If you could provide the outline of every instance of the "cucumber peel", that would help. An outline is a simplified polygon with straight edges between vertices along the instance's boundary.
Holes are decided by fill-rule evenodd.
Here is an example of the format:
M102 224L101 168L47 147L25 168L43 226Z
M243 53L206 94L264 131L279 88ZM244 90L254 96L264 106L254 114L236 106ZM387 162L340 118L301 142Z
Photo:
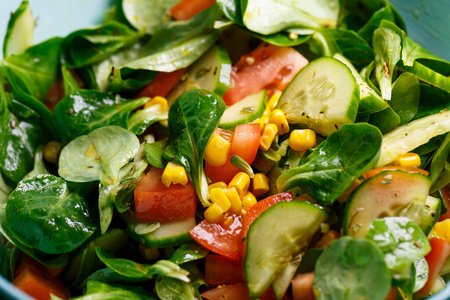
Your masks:
M4 58L14 55L20 54L25 51L28 47L32 46L34 42L33 40L34 22L31 10L28 1L23 1L17 10L12 14L10 19L8 23L7 31L5 36L3 48L3 54Z
M359 87L354 77L349 69L345 64L334 58L328 57L322 57L311 62L305 67L300 70L282 94L276 108L282 109L285 113L287 118L290 123L302 124L309 128L314 130L323 135L327 136L336 131L345 123L352 123L356 120L359 102Z

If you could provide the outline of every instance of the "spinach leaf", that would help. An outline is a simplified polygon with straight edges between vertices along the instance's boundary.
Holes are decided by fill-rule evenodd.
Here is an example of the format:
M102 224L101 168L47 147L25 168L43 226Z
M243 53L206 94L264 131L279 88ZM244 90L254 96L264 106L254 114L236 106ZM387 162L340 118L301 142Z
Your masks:
M43 102L44 101L48 91L59 75L60 63L60 50L62 39L60 38L53 38L29 48L23 53L19 55L14 55L6 58L1 62L8 70L24 91L30 95Z
M334 202L354 181L358 177L371 168L375 166L379 156L382 138L381 134L377 128L371 125L364 123L357 124L345 124L337 131L333 133L312 152L306 159L305 163L297 167L292 168L284 172L277 180L276 184L279 192L286 191L295 187L299 188L301 192L305 192L321 204L328 205Z
M447 92L450 92L450 78L437 72L426 66L422 62L414 61L413 66L407 66L400 62L398 66L401 70L412 73L416 76L422 81L438 88L442 89Z
M141 288L129 285L111 285L98 281L91 280L86 283L86 291L83 296L71 298L74 300L88 300L97 299L112 300L116 299L139 300L155 300L158 298L143 288Z
M61 70L63 81L65 95L68 95L81 89L81 87L79 82L75 76L73 72L64 65L61 65Z
M135 28L141 32L144 32L151 35L157 30L157 28L169 19L168 12L170 8L176 4L180 0L164 0L148 1L144 0L126 1L122 0L121 2L122 10L128 22Z
M191 282L185 282L172 278L161 276L159 276L155 283L155 287L156 293L160 299L185 300L194 300L198 299L196 296L196 290L194 286Z
M150 126L156 122L164 120L167 120L168 115L168 111L160 105L152 105L148 107L140 110L139 110L131 115L128 121L128 129L137 135L141 135Z
M136 283L141 282L148 281L148 278L132 278L118 274L113 270L109 268L103 268L98 270L87 276L83 277L83 282L76 289L84 289L87 284L87 282L92 281L97 281L107 283Z
M62 42L62 57L69 68L78 68L94 64L105 59L113 53L118 50L134 43L141 38L141 35L127 26L118 22L111 21L95 28L79 30L68 35Z
M394 83L392 87L392 98L389 104L390 106L399 117L400 119L400 125L405 124L412 120L418 111L420 95L420 85L417 77L410 73L405 72L401 74Z
M400 126L401 120L399 115L390 107L389 107L381 111L371 114L369 117L368 123L369 123L377 127L383 133L388 131L396 127Z
M169 260L179 265L190 261L194 261L206 257L209 251L204 248L195 242L192 242L181 245L170 258Z
M418 111L413 120L422 118L426 116L441 112L441 111L450 109L450 92L441 89L430 85L421 83L420 86L420 101Z
M16 188L9 196L6 206L6 225L13 235L28 247L50 254L58 254L73 251L94 233L95 227L86 202L86 195L79 189L71 192L66 182L62 179L53 175L43 174L20 182Z
M243 25L242 18L241 8L240 4L241 0L217 0L216 2L218 6L222 11L225 17L237 24L242 25Z
M206 52L212 44L216 41L220 34L220 30L214 29L214 22L221 17L221 12L216 5L213 6L198 14L188 21L174 21L166 23L157 30L147 44L143 47L138 59L129 62L123 66L132 69L141 69L145 70L169 72L186 67L199 58L202 54Z
M115 68L121 65L113 66L108 78L110 91L115 94L118 93L122 95L134 95L145 87L149 83L155 78L157 72L145 70L136 70L125 68L120 69Z
M218 96L211 92L199 89L194 89L188 91L175 100L172 104L169 111L169 138L168 143L164 151L164 158L170 161L175 161L184 167L195 188L201 203L205 206L209 205L209 194L207 186L206 176L203 169L203 157L207 143L218 124L222 115L226 108L224 101Z
M446 76L450 75L449 73L450 67L450 62L448 62L435 55L421 46L415 42L410 38L404 35L403 40L402 61L405 66L413 66L415 60L420 60L421 62L426 61L429 63L432 61L435 62L431 65L434 65L436 69L435 71L441 73Z
M383 257L382 253L374 243L365 239L355 239L347 236L338 239L330 244L324 251L317 261L313 286L316 295L318 295L318 300L338 299L342 300L347 299L362 299L381 300L385 298L389 291L391 286L391 282L390 275Z
M450 134L446 134L445 137L440 146L434 153L432 157L430 168L430 174L429 178L431 179L431 184L430 193L434 193L443 187L441 183L436 187L436 183L440 177L445 174L442 174L450 152Z
M162 275L168 277L177 279L186 282L190 281L187 276L189 273L174 263L167 260L160 260L152 265L142 264L123 258L117 258L108 251L99 247L95 248L98 257L105 265L121 275L132 278L151 278L156 275Z
M4 179L2 174L0 171L0 204L2 204L6 203L7 199L9 194L14 188L7 183Z
M387 217L382 219L375 219L371 225L366 238L373 241L381 250L384 254L385 262L395 280L407 279L411 277L411 270L414 260L424 257L431 249L425 234L418 225L407 217Z
M163 155L164 147L165 147L167 143L167 139L163 139L165 140L160 140L156 142L150 143L146 143L145 146L145 155L148 163L153 166L161 169L165 167L165 165L163 159Z
M63 136L66 141L70 141L82 135L88 134L93 130L105 126L112 125L116 125L124 128L128 128L128 119L131 112L141 106L148 101L148 98L141 98L134 100L128 100L120 97L97 91L91 90L80 90L68 95L59 102L55 108L54 113L56 122L60 128L64 128Z
M383 27L375 30L373 34L373 45L375 56L376 67L375 68L375 74L381 90L381 95L384 100L391 100L391 86L394 69L397 63L400 59L401 49L401 37L393 29Z
M357 32L360 37L364 38L367 42L372 43L373 33L378 27L383 20L387 20L395 23L396 19L396 13L395 9L391 4L386 2L384 7L383 7L378 10L371 16L369 21L361 28Z
M45 174L49 174L48 170L47 170L43 160L44 148L45 147L41 146L36 150L34 157L34 167L32 171L26 175L25 175L23 179L28 179L38 175Z
M286 29L295 27L304 28L316 28L323 27L336 28L339 10L339 2L334 0L310 1L285 1L263 0L247 0L241 2L241 6L243 14L243 22L249 30L265 35L276 33Z
M69 181L80 182L87 182L100 180L101 184L105 186L111 185L117 182L120 169L132 159L133 159L137 152L139 147L139 140L134 134L120 127L114 126L106 126L94 130L88 134L79 137L72 141L62 149L59 159L59 167L58 172L60 176Z

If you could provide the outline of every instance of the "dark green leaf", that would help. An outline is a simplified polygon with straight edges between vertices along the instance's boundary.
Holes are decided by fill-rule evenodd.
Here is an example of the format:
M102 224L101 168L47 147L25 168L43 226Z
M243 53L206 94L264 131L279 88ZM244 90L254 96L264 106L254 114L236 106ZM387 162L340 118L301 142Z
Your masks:
M94 233L95 227L92 219L85 199L85 195L78 191L70 191L65 181L58 177L51 175L40 175L20 182L17 187L9 196L6 208L6 224L14 236L27 246L49 254L58 254L73 251Z
M382 300L387 296L391 286L391 281L389 272L381 252L372 241L361 239L356 239L349 237L343 237L331 243L324 251L317 261L313 286L316 295L318 295L318 300L338 299L343 300L359 299Z
M111 72L108 78L110 85L110 91L113 93L119 93L123 95L132 95L138 92L154 79L157 72L144 70L131 70L131 72L127 72L127 68L118 69L114 67Z
M431 184L430 193L434 193L444 186L437 185L436 187L436 183L443 174L445 164L447 161L450 151L450 134L446 134L445 137L440 146L433 155L432 158L430 168L430 174L429 178L431 179Z
M418 111L420 95L420 85L417 77L409 73L402 73L397 79L394 83L392 87L392 98L390 102L389 100L389 105L400 118L400 125L405 124L412 120Z
M171 261L177 264L182 264L191 261L193 261L204 258L208 253L209 251L204 248L196 243L197 242L189 242L191 243L184 244L179 247L171 257L170 260Z
M439 73L433 70L426 66L422 63L418 61L414 61L413 66L408 66L404 65L400 62L398 67L402 70L411 73L415 75L422 81L450 93L450 78Z
M163 150L167 143L167 142L166 138L165 140L160 140L156 142L152 143L147 143L145 146L145 155L148 163L153 166L161 169L165 167L165 165L163 159Z
M194 300L198 299L196 296L196 289L192 282L184 282L177 279L161 276L157 280L155 285L156 293L160 299L183 300Z
M240 2L239 0L216 0L217 4L222 11L225 16L226 17L230 20L237 24L242 25L243 25L242 20L242 15L241 11Z
M373 33L379 26L382 20L388 20L392 22L395 22L395 15L394 11L393 6L386 2L386 6L381 8L372 15L370 19L362 28L357 31L358 35L365 39L368 43L371 43L373 35Z
M328 205L334 202L354 181L366 171L375 166L380 152L381 142L381 134L377 128L365 123L357 124L345 124L337 131L333 133L323 142L318 146L312 154L308 156L305 163L297 167L285 171L277 180L277 186L279 191L286 191L294 187L298 187L320 203Z
M74 300L97 300L95 299L110 300L120 299L129 300L155 300L158 298L143 288L141 288L128 285L111 285L97 281L91 280L86 283L86 291L84 295L79 297L71 298Z
M68 95L81 89L79 81L78 81L73 72L64 65L62 65L61 70L63 80L64 90L65 95Z
M164 158L171 161L175 161L184 167L195 187L198 196L203 205L207 206L209 203L208 191L206 179L203 169L203 156L208 142L211 136L218 124L222 115L226 108L224 101L215 94L205 90L194 89L185 93L174 101L171 106L169 112L169 140L164 152Z
M152 105L146 108L139 110L131 115L128 121L128 129L137 135L143 134L147 128L156 122L167 120L168 112L165 108L160 105L156 104L157 105Z
M369 123L379 128L380 131L384 133L394 128L399 126L401 122L400 116L390 107L388 107L388 108L370 115L368 123Z
M438 113L444 110L450 110L450 92L441 89L436 87L431 86L427 84L420 84L420 101L418 111L414 119L419 119L432 114Z

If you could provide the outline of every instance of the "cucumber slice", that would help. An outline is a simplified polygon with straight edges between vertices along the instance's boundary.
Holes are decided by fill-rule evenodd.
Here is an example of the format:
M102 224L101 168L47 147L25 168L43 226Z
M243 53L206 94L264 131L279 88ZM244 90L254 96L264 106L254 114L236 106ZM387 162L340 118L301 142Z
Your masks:
M450 111L444 111L411 122L396 128L383 135L383 138L380 155L379 159L377 163L377 167L383 166L389 164L401 155L411 151L421 145L425 144L432 138L438 135L444 134L450 131Z
M131 237L137 241L149 247L166 247L178 245L185 243L191 240L189 232L196 224L195 217L182 220L164 223L160 223L160 227L150 233L142 234L136 233L136 227L138 224L134 212L129 211L121 215L126 224L127 230Z
M356 237L365 237L373 220L376 218L398 216L404 216L408 217L419 225L421 225L422 214L429 191L431 183L430 179L422 174L418 173L410 173L398 170L381 172L365 181L352 193L349 199L344 216L344 232L349 235Z
M180 81L177 84L170 92L167 96L168 103L171 103L182 94L189 90L196 88L208 90L222 97L227 90L230 84L231 62L226 50L222 47L218 45L214 45L192 65L187 70Z
M381 111L389 107L386 101L385 101L363 80L361 76L352 64L345 57L340 54L336 53L333 57L337 59L343 63L348 67L355 79L359 87L360 95L360 100L358 110L358 115L368 115L377 112Z
M261 117L263 113L266 108L267 99L267 95L265 90L260 91L260 92L249 95L240 101L228 107L225 111L223 115L219 124L219 127L232 130L239 124L246 124L256 120Z
M346 123L353 123L356 118L358 108L359 96L359 89L355 79L347 66L336 59L329 57L323 57L313 61L299 71L280 97L277 107L284 111L289 122L303 124L323 135L327 136Z
M425 201L425 206L423 211L422 212L422 217L420 226L426 235L428 235L431 231L433 227L438 220L440 215L441 209L441 201L439 198L431 197L433 196L428 196Z
M261 214L251 225L247 237L247 250L244 264L246 279L249 290L249 295L255 297L259 296L278 278L282 277L282 274L297 257L299 253L307 247L310 238L319 228L321 223L327 218L327 214L320 208L312 204L301 201L295 201L293 202L281 202L271 207ZM280 285L275 284L277 287L279 296L283 293Z
M33 38L34 26L34 22L31 10L28 1L23 1L19 7L11 17L8 23L7 31L5 36L3 48L3 54L4 58L13 55L20 54L23 52L34 43Z

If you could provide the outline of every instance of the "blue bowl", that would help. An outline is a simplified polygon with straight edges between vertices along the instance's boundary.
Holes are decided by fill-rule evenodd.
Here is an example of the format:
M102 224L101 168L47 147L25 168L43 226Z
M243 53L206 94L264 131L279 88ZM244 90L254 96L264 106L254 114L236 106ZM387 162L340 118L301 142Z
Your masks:
M75 30L102 23L104 10L110 5L111 0L99 0L95 1L89 0L66 1L50 0L31 0L30 4L36 23L34 36L35 44L54 36L59 36L63 37ZM390 2L395 6L405 20L409 36L430 51L450 62L450 6L447 0L435 0L431 1L415 0L391 0ZM11 12L15 11L20 4L22 0L0 1L0 49L3 49L3 38L6 32L7 23ZM25 294L10 283L10 282L0 275L0 299L9 300L32 300L32 298ZM429 300L443 300L450 299L450 283L444 290L429 298Z

